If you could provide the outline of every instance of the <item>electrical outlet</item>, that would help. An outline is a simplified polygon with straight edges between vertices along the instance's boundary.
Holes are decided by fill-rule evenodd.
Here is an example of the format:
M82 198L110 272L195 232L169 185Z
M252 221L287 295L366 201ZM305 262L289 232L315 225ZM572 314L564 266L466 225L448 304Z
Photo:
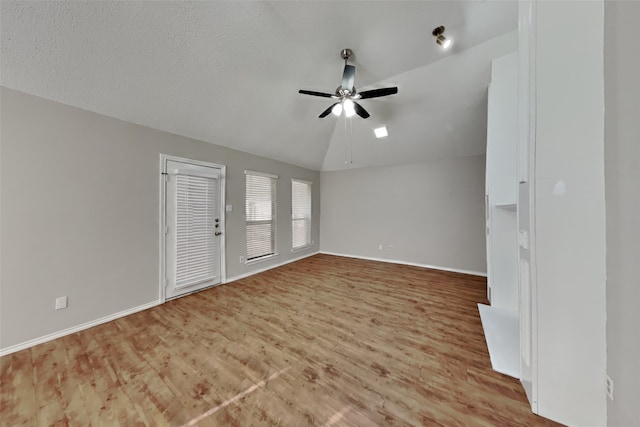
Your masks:
M245 258L244 256L240 256L239 259L240 264L244 264L245 262Z
M55 303L55 310L58 310L67 308L68 302L68 297L66 296L62 296L64 297L60 297L56 298Z
M378 249L380 251L384 250L383 249L383 245L381 244L379 244Z
M606 380L606 392L608 397L612 402L614 399L614 383L612 379L609 375L607 375Z

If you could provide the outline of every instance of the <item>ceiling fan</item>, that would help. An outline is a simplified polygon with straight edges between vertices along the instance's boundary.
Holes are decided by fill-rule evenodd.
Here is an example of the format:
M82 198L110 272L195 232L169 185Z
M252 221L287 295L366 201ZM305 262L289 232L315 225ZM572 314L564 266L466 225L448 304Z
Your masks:
M370 115L356 100L366 99L386 96L398 93L398 87L390 87L357 92L354 85L355 75L355 66L348 64L348 60L353 54L352 49L343 49L340 54L345 63L342 79L342 84L336 90L334 94L305 90L299 90L299 93L309 95L330 98L337 100L337 101L320 114L318 118L323 118L332 113L337 116L341 115L344 110L346 117L350 117L356 114L366 120Z

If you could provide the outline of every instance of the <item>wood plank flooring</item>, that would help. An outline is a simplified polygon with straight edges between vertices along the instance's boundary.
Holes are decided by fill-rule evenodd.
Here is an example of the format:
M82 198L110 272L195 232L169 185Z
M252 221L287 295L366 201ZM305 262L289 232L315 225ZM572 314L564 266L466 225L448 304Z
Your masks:
M412 267L323 255L318 255L223 286L191 295L136 314L0 358L0 425L5 426L43 426L62 425L85 426L406 426L551 426L556 424L531 414L522 388L517 381L492 371L476 304L484 301L485 280L477 277Z

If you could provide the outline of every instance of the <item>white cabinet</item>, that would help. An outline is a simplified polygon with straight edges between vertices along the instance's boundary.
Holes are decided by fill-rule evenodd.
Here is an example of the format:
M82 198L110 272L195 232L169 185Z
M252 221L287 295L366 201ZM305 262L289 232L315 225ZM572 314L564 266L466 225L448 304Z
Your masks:
M586 2L541 2L520 0L519 57L511 55L493 60L492 81L489 93L486 191L487 207L487 256L491 306L480 306L480 312L494 369L503 372L497 364L516 356L517 373L527 393L533 412L570 426L606 426L606 364L605 237L604 160L603 37L603 6L601 0ZM490 334L505 332L498 340Z
M518 112L518 53L514 53L492 60L492 78L488 94L487 149L486 160L486 201L488 296L491 305L479 307L492 364L494 370L515 377L520 378L520 347L518 311L518 238L517 214Z
M518 56L516 52L496 59L492 62L492 79L488 95L487 147L486 162L487 246L488 281L488 294L491 306L515 312L518 310L518 274L517 270L518 260L518 244L516 212L518 115Z

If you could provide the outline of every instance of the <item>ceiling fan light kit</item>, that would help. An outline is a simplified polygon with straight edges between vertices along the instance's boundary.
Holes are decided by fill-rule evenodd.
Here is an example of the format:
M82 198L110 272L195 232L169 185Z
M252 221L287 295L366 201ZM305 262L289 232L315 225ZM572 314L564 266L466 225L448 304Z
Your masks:
M343 108L346 117L351 117L356 114L355 109L355 104L352 100L347 98L343 102Z
M348 64L348 60L352 57L353 51L349 48L341 50L340 55L345 62L342 80L342 84L336 89L335 94L305 90L298 90L302 94L330 98L337 101L319 115L320 119L332 114L339 117L344 111L345 117L351 117L357 115L366 120L370 115L356 100L380 97L391 95L398 93L398 87L390 87L359 92L358 93L354 85L355 77L355 66Z

